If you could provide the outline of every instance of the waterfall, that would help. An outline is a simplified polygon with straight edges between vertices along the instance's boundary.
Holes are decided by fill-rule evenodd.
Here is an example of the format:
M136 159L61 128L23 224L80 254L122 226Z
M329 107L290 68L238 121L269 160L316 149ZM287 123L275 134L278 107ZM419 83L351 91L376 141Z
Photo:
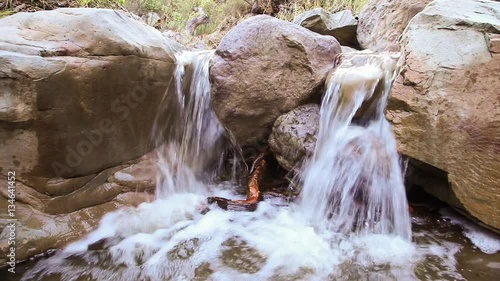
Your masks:
M411 239L410 221L401 168L394 137L389 124L384 115L384 111L392 84L399 73L398 55L381 55L359 54L345 59L343 63L329 75L320 111L320 124L316 147L313 156L305 162L300 177L303 184L300 207L306 218L318 227L323 227L334 232L347 234L353 233L395 234L407 240Z
M206 184L213 182L217 171L222 163L224 148L223 138L224 130L211 108L209 73L209 63L215 51L204 51L192 52L186 51L177 55L176 59L177 63L175 74L175 93L178 109L175 124L170 128L174 137L169 143L161 146L158 150L158 165L160 172L158 173L156 193L158 197L163 198L175 192L183 192L206 193ZM169 105L166 110L171 110Z

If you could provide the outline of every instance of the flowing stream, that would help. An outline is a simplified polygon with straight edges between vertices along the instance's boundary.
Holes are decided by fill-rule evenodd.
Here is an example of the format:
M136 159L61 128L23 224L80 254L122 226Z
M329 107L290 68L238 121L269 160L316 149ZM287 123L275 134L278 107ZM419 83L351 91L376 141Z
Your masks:
M127 208L105 215L97 230L47 259L41 260L24 274L22 280L243 280L465 280L466 274L458 267L456 253L471 245L451 240L436 227L425 228L441 218L413 217L413 225L417 227L412 236L401 167L390 128L383 114L391 84L398 71L397 58L390 55L370 56L348 59L328 78L321 111L320 130L315 154L305 162L299 177L302 187L301 197L295 202L282 202L277 199L262 201L255 212L230 212L211 205L209 212L201 212L206 206L206 197L210 195L238 199L244 198L234 181L217 181L217 173L221 166L220 158L227 150L221 127L210 107L208 64L213 52L187 52L179 55L176 76L176 97L179 113L173 139L159 148L159 173L156 200L133 208Z

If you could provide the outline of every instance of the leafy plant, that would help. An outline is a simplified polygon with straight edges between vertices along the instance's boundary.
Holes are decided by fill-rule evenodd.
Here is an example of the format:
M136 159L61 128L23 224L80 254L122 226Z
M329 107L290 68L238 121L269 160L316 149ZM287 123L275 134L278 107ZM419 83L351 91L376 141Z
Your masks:
M3 10L1 11L0 12L0 18L1 18L11 15L15 13L13 10Z

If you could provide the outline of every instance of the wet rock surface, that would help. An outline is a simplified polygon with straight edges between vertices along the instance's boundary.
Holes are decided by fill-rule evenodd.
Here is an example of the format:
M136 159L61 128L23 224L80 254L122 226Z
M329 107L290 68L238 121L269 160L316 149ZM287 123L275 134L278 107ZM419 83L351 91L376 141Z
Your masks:
M119 166L104 171L96 175L92 175L90 180L77 190L68 194L56 196L51 196L38 192L32 187L20 182L16 183L16 217L18 221L16 231L16 248L18 260L23 260L51 249L55 249L63 247L68 243L78 239L96 228L100 220L107 213L128 206L136 206L143 202L153 201L153 194L156 183L156 166L153 153L150 153L141 158ZM0 254L5 258L8 251L7 238L9 234L8 229L4 228L8 222L8 217L2 216L0 220L0 226L4 229L0 234ZM7 198L8 194L3 189L0 195ZM0 265L5 264L6 260L0 259ZM1 207L7 209L3 204L7 201L3 199ZM7 181L2 175L1 179Z
M316 142L316 138L319 126L319 115L320 107L316 104L309 104L300 106L293 110L278 117L274 124L273 129L269 138L269 146L281 166L288 170L291 170L300 168L300 164L305 157L312 155Z

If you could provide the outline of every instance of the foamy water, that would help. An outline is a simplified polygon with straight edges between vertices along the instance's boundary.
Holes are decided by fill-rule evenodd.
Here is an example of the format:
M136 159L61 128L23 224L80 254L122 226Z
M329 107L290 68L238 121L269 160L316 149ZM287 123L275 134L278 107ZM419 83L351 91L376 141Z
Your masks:
M214 205L210 206L211 210L203 215L201 210L206 207L206 196L192 193L177 193L137 207L120 210L106 215L98 229L85 238L72 244L49 259L41 261L36 267L25 275L23 280L48 280L56 275L58 280L77 280L81 276L86 276L93 280L282 280L465 280L458 271L456 256L463 246L456 243L445 241L431 230L420 231L414 234L418 242L409 242L397 235L377 234L347 235L315 228L300 211L300 206L294 203L287 206L279 206L262 201L255 212L235 212L225 211ZM206 187L212 195L240 199L244 196L231 193L231 186Z
M427 255L450 263L449 269L454 270L453 246L433 244L418 246L395 235L370 234L355 236L347 236L329 231L317 231L310 225L294 203L287 207L278 207L266 202L260 203L256 212L227 212L213 205L211 211L202 216L200 209L206 198L196 193L177 194L132 208L122 210L106 215L98 229L86 238L71 245L53 257L38 264L35 270L25 276L23 280L42 280L42 276L61 274L63 280L76 280L79 275L87 275L97 280L174 280L209 280L261 280L324 280L328 279L341 280L363 279L378 280L417 280L414 269ZM100 249L88 251L89 246L104 240L109 241ZM226 190L214 191L213 195L239 197Z
M448 209L442 209L440 212L443 216L451 221L451 223L461 226L464 229L463 234L478 248L483 252L487 254L494 254L500 252L500 242L499 235L488 231L468 220L459 216Z

